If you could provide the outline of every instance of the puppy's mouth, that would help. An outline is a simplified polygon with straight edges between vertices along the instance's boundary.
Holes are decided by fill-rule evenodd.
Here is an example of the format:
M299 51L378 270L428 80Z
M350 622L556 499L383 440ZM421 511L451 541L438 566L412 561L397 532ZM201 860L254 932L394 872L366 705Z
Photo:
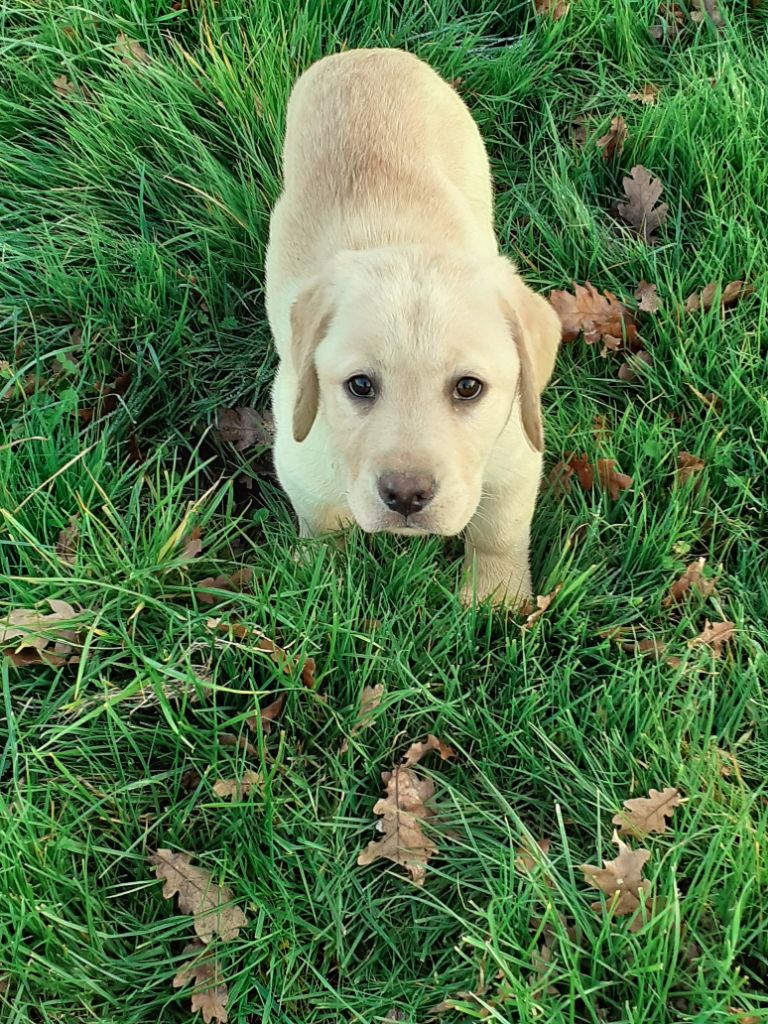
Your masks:
M436 532L430 524L428 515L419 512L406 516L396 513L386 513L382 515L379 522L373 532L383 532L401 535L424 535Z

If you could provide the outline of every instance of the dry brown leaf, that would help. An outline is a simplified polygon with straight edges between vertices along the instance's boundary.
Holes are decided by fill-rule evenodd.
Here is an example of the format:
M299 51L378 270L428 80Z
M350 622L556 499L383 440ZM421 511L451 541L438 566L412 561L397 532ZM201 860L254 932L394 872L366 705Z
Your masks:
M542 864L542 857L547 855L551 847L551 840L547 838L537 840L532 844L528 841L517 848L517 855L515 859L515 865L526 873L531 873L534 869Z
M374 723L372 713L379 705L385 692L385 687L382 683L374 686L365 686L362 691L359 711L350 731L350 738ZM349 749L349 740L345 738L338 753L343 754Z
M658 295L656 285L651 284L643 279L638 285L634 293L634 297L638 302L638 310L652 314L658 312L662 305L662 302Z
M283 693L274 701L259 710L257 715L251 716L247 719L246 723L249 729L254 732L262 729L265 735L269 735L272 730L272 724L277 721L282 713L285 701L285 696Z
M685 21L685 13L678 3L660 3L658 13L658 23L651 28L650 32L653 38L660 42L666 41L671 42L675 40L684 27Z
M68 527L63 528L59 533L55 547L55 551L59 561L67 565L71 566L75 565L79 542L79 517L75 515L70 517L69 523Z
M636 653L642 656L660 658L666 650L666 644L654 638L647 638L640 641L634 642L621 641L621 649L627 653Z
M597 442L605 442L609 441L612 435L611 431L611 427L607 417L601 415L597 415L593 418L592 435Z
M94 386L98 396L95 406L79 409L77 414L84 426L90 423L95 419L100 419L102 415L106 415L115 411L120 403L120 399L125 396L132 381L132 370L120 374L110 385L98 384Z
M597 140L596 144L603 152L603 156L606 160L620 155L623 149L628 134L625 120L621 115L613 118L608 132Z
M574 283L574 294L557 290L550 293L549 300L561 320L563 342L572 342L582 333L587 344L591 345L602 340L604 347L603 356L608 349L620 346L624 338L629 347L633 347L638 343L636 326L631 310L606 289L602 295L587 281L584 286Z
M619 827L619 832L642 837L651 833L664 834L667 830L666 818L671 817L675 809L682 801L679 791L671 786L661 791L651 789L647 798L641 797L623 801L623 809L612 818L612 823Z
M715 658L721 658L723 650L723 646L731 641L736 631L735 623L727 621L712 623L707 620L704 628L698 636L688 641L689 647L706 646L710 648Z
M651 235L667 220L668 204L659 202L663 189L659 178L652 178L649 171L640 164L632 168L628 177L623 178L623 189L630 202L617 204L618 215L635 229L638 235L647 243L651 241Z
M607 459L599 459L597 463L598 478L602 489L608 492L612 500L618 500L620 493L625 490L631 488L633 481L631 477L616 471L616 461Z
M555 21L560 19L567 14L570 6L569 0L536 0L535 6L537 15L548 17Z
M130 38L124 33L120 32L117 37L114 47L115 51L125 65L130 67L136 62L140 64L146 64L150 63L150 58L148 53L142 45L137 41Z
M172 983L174 988L186 986L191 982L196 986L191 996L191 1009L193 1013L201 1011L205 1024L213 1022L220 1024L228 1024L228 1015L226 1007L229 996L226 984L224 983L220 964L214 957L208 956L196 960L192 963L183 967L175 976ZM198 955L205 947L198 941L184 947L183 954Z
M209 590L219 590L234 593L241 593L247 590L253 575L252 569L244 568L228 576L222 575L215 577L208 577L201 580L194 586L198 601L202 604L214 605L228 598L224 596L205 592Z
M562 584L558 584L547 595L537 595L535 608L527 601L519 611L527 617L521 627L523 629L528 629L543 615L562 588Z
M718 30L722 30L726 26L723 17L718 7L717 0L692 0L692 5L693 9L690 14L691 21L699 24L704 22L709 19Z
M737 1007L730 1006L728 1009L729 1013L737 1017L737 1024L761 1024L761 1018ZM766 1024L764 1018L762 1020L762 1024Z
M222 799L239 800L244 799L248 796L252 788L263 786L263 780L261 774L251 770L247 770L240 779L218 780L213 786L213 792Z
M67 98L78 93L78 87L63 74L52 81L53 88L56 93L62 97Z
M702 575L706 560L703 556L689 564L681 576L673 583L667 596L662 603L665 608L680 603L694 591L703 597L710 597L715 591L716 580L708 580Z
M154 867L158 878L163 881L163 895L167 900L177 895L180 912L194 916L194 930L202 942L207 944L217 933L224 942L237 938L240 930L247 922L246 916L238 906L232 904L233 893L229 888L215 883L210 872L202 868L192 865L190 855L174 852L168 849L159 849L147 858Z
M250 407L236 407L218 410L214 432L222 441L232 443L237 450L241 451L254 446L271 447L274 439L274 422L270 413L263 414Z
M186 561L191 560L197 557L201 554L203 546L202 539L202 527L196 526L191 531L185 543L181 553L181 558Z
M638 370L643 365L649 366L653 365L653 359L647 351L642 349L629 355L628 360L621 365L618 371L618 378L625 382L633 382L638 376Z
M641 92L633 92L628 94L628 98L633 101L637 101L646 105L656 105L660 91L659 86L652 84L646 84Z
M377 824L377 830L383 833L384 838L370 842L364 851L358 856L357 863L362 866L370 864L381 857L407 868L415 885L423 885L426 875L426 865L429 859L437 853L437 846L423 832L422 823L434 815L426 805L435 792L433 781L427 778L421 778L408 768L399 765L391 772L382 773L382 778L387 788L387 797L380 799L374 806L372 813L383 816Z
M736 280L725 285L720 293L719 283L711 282L700 292L689 295L684 307L686 312L690 313L700 310L709 310L714 305L719 293L719 304L722 309L729 308L735 305L741 300L754 292L754 287L741 280Z
M604 860L604 868L588 864L580 865L579 870L583 871L586 881L610 898L606 909L615 916L624 916L636 913L645 901L649 884L642 874L643 867L650 857L649 851L642 849L633 850L619 838L618 833L614 831L612 841L619 847L619 855L613 860ZM599 912L602 908L602 904L598 902L592 906Z
M446 760L456 756L455 750L430 733L426 741L414 743L408 748L401 763L401 767L411 767L419 763L427 753L433 750L438 751L442 760Z
M686 452L680 452L678 456L678 467L676 471L676 482L678 486L682 486L691 479L695 479L705 466L705 462L699 457L693 454Z
M45 664L56 667L78 663L80 657L73 652L81 645L79 631L66 627L65 623L70 623L79 616L74 607L65 601L48 598L48 603L53 611L46 615L35 609L18 608L10 610L0 621L0 652L18 667Z
M310 689L314 688L316 682L315 678L316 664L314 658L307 658L302 662L297 658L291 655L259 630L254 628L250 628L239 623L224 622L220 619L213 618L208 620L206 624L209 629L227 633L241 640L247 640L253 638L257 641L256 649L270 655L271 659L282 668L285 673L290 675L300 666L299 673L303 684Z

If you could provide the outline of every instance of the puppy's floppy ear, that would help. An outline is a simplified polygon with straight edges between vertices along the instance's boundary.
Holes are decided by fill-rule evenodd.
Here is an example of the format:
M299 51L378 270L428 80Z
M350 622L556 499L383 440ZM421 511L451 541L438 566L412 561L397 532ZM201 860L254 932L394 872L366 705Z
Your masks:
M561 324L559 318L549 303L523 283L512 264L502 257L502 307L518 352L521 366L519 389L522 424L527 437L534 450L542 452L544 445L540 397L551 376L561 337Z
M306 287L299 295L291 307L290 316L293 361L297 376L298 388L293 417L293 437L298 442L305 440L311 430L317 414L319 402L319 385L314 358L316 348L327 332L333 313L329 286L326 281L318 279Z

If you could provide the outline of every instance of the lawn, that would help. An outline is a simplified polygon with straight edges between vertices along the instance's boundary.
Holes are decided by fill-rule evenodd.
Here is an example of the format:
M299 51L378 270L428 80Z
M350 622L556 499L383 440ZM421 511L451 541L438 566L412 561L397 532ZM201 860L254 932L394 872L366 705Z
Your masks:
M119 1024L203 1020L173 978L187 960L193 920L164 895L148 856L158 848L186 853L230 893L248 920L233 940L213 939L233 1024L365 1024L436 1019L646 1024L768 1021L768 760L767 388L768 239L768 6L720 0L721 28L707 12L655 40L658 0L574 0L565 18L537 17L528 1L406 0L6 0L0 21L0 614L69 602L78 660L65 651L49 665L1 656L0 1021ZM424 57L457 86L478 121L493 161L500 244L542 292L590 282L629 303L641 278L656 285L663 308L637 317L649 358L629 383L618 375L625 356L578 339L563 347L546 399L547 473L570 453L611 460L633 483L614 498L601 488L543 486L531 543L537 594L562 587L538 621L458 605L459 544L352 535L345 554L313 541L296 560L294 519L261 445L239 449L214 431L218 409L267 406L274 364L263 307L263 261L269 211L277 196L285 102L296 74L326 52L359 45L400 45ZM454 759L428 754L415 771L435 785L428 834L437 848L420 887L392 862L356 863L375 832L382 774L431 733L455 748ZM637 918L615 916L578 866L616 857L612 820L624 801L669 786L683 795L664 833L624 839L648 851L649 909ZM661 180L669 216L647 244L615 219L624 177L639 163ZM684 309L689 294L740 279L755 289L730 308ZM674 579L700 557L715 591L664 603ZM621 115L629 133L622 154L606 159L596 142ZM711 621L736 624L721 652L690 643ZM249 728L248 718L282 696L285 706L271 729ZM358 719L363 687L381 685L384 697L363 724ZM219 780L256 779L230 799L213 789ZM680 453L695 454L704 466L681 481ZM546 838L549 853L522 860L518 850ZM244 592L214 579L250 570ZM272 657L260 634L290 650Z

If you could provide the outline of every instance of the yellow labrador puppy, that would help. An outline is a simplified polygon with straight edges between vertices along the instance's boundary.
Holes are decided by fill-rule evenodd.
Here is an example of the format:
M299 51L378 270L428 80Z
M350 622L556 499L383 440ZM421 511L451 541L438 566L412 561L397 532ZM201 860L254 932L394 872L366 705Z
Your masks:
M454 535L466 530L466 570L462 599L516 600L530 595L529 532L541 473L543 441L540 396L552 373L561 327L549 304L525 285L510 262L499 254L493 227L492 187L487 156L477 127L462 100L429 66L403 51L381 49L351 51L321 59L299 78L289 100L284 151L284 190L273 211L266 265L266 308L280 361L273 392L276 438L274 453L277 472L298 516L302 537L325 533L355 522L366 532Z

